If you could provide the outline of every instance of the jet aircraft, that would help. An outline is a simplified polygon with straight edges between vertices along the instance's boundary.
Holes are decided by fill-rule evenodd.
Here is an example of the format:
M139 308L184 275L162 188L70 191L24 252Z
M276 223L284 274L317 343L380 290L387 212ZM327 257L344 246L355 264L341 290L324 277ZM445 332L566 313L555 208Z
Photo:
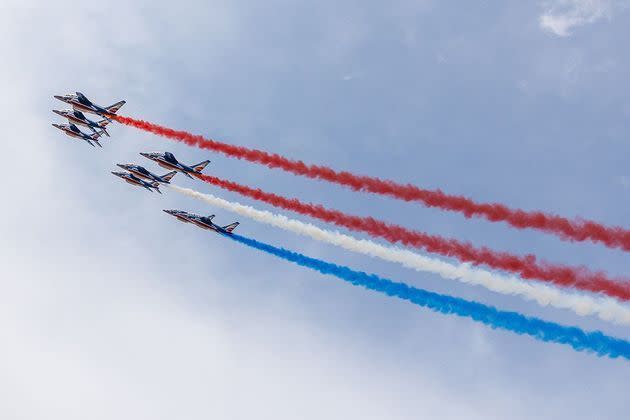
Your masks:
M106 125L112 120L107 119L103 119L99 121L94 121L87 118L81 111L69 109L64 110L53 110L53 112L68 120L72 124L84 126L88 128L95 134L99 128L107 137L110 137L109 133L105 130Z
M68 136L84 140L91 145L94 146L93 142L100 147L102 146L97 139L102 135L102 132L98 132L91 135L89 135L81 131L76 125L72 124L57 124L53 123L52 125L57 128L63 131Z
M202 171L210 161L208 160L199 163L195 165L190 166L183 164L176 159L174 155L170 152L160 153L162 152L154 152L146 153L143 152L139 154L155 162L164 168L177 171L182 173L189 178L198 177Z
M186 223L191 223L203 229L215 231L215 232L225 234L232 234L233 230L239 225L239 222L235 222L231 224L222 227L217 225L212 222L214 215L206 216L201 216L183 211L179 210L162 210L165 212L175 217L179 220Z
M160 183L169 184L171 179L176 175L177 171L173 171L161 176L154 174L143 167L138 165L132 164L117 164L117 166L131 173L137 177L147 180Z
M92 102L83 94L77 91L76 94L59 95L55 95L54 98L71 105L76 110L99 115L105 118L108 118L115 115L118 110L127 102L125 101L119 101L112 105L105 107L96 104Z
M119 177L128 183L134 185L138 186L143 187L152 192L154 190L161 194L161 192L159 189L159 182L148 182L135 176L134 174L126 172L116 172L112 171L111 173L116 176Z

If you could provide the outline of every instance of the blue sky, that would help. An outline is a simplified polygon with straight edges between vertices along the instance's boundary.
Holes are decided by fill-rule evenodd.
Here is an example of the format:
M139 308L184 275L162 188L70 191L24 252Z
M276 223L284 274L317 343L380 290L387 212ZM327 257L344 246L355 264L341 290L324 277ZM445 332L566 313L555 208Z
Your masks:
M486 328L467 320L439 315L299 268L174 221L159 210L173 208L217 214L216 221L230 223L234 217L167 191L163 197L129 187L108 173L121 161L142 162L141 151L172 150L184 163L212 159L206 172L290 196L517 253L533 252L555 262L584 265L626 277L630 267L627 254L588 244L569 244L539 233L519 232L502 226L374 196L353 193L336 186L295 177L176 144L121 126L114 126L100 151L55 132L52 95L80 89L102 104L127 99L124 113L242 145L278 152L288 156L491 201L628 226L630 172L628 168L630 103L627 2L610 0L486 1L468 5L422 0L292 2L203 1L83 3L8 0L0 4L3 110L0 132L5 152L3 202L0 212L0 329L5 335L0 351L0 417L5 418L129 418L421 418L621 418L630 384L630 365ZM359 256L241 219L240 234L421 287L629 339L628 329L451 282ZM260 207L266 206L181 178L180 184Z

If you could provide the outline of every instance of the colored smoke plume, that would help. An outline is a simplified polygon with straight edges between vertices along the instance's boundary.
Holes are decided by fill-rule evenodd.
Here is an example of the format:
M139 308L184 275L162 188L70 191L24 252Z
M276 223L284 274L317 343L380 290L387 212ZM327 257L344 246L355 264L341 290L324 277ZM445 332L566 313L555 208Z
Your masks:
M556 235L566 241L589 241L602 244L608 247L630 251L630 230L620 227L612 227L588 220L575 220L539 211L529 211L514 209L500 203L478 203L467 197L447 194L439 190L428 190L409 184L404 184L368 176L356 175L346 171L337 171L325 166L308 165L301 161L292 160L280 155L254 149L232 145L182 131L169 128L141 120L122 116L112 116L120 123L193 146L221 153L228 156L264 165L270 168L278 168L297 175L318 179L346 186L356 191L364 191L396 198L401 200L420 202L427 206L460 213L469 218L474 217L482 218L492 222L504 222L518 229L533 229Z
M586 291L602 293L626 301L630 300L630 281L621 279L612 281L604 272L593 272L584 267L573 267L554 264L539 260L535 255L518 256L505 252L498 252L485 247L475 247L470 243L428 234L385 222L371 217L363 217L351 215L321 206L287 198L208 175L200 175L200 179L208 183L272 205L276 207L306 215L356 231L364 232L387 240L392 243L397 243L422 249L429 252L455 258L463 262L468 262L514 273L523 278L546 281L559 286L572 287Z
M423 290L371 274L355 271L347 267L330 263L234 234L225 236L237 242L327 275L331 275L354 285L404 300L433 311L472 319L494 329L501 329L510 331L520 335L527 335L542 341L567 345L578 351L592 352L600 356L607 356L613 358L621 357L630 360L630 342L620 339L608 336L599 331L588 332L576 327L569 327L526 316L515 312L501 311L493 307L462 299Z
M478 285L497 293L519 296L527 300L533 300L543 307L548 305L562 309L568 309L581 316L596 314L600 319L618 324L630 325L630 307L610 298L572 293L534 281L524 281L514 276L507 276L472 267L468 264L453 264L437 259L424 256L406 249L382 245L366 239L359 239L334 231L325 230L314 225L238 203L229 201L207 194L170 184L170 188L177 192L204 202L208 204L275 227L325 243L334 245L350 251L391 262L422 272L434 273L445 279L459 281L466 284Z

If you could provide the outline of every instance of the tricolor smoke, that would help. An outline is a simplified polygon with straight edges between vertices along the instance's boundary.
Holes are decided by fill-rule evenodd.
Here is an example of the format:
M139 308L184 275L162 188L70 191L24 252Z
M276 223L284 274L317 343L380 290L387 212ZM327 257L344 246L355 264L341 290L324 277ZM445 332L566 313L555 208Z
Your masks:
M339 172L324 166L308 165L301 161L291 160L280 155L228 144L186 132L172 129L144 121L122 116L113 116L118 122L174 140L198 147L222 153L228 156L249 161L311 178L324 180L346 186L356 191L365 191L388 196L407 201L418 201L427 206L461 213L468 217L479 217L494 222L505 222L518 229L534 229L557 235L567 241L590 241L603 244L609 247L630 251L630 230L620 227L609 227L593 221L583 220L572 220L559 216L538 211L528 211L513 209L499 203L478 203L466 197L446 194L439 190L427 190L408 184L402 184L373 177L356 175L345 171Z
M621 357L630 360L630 342L605 335L599 331L587 332L575 327L568 327L534 318L527 317L518 313L503 311L479 303L426 291L374 275L352 270L347 267L333 264L284 249L275 247L255 240L234 234L235 235L224 235L235 241L321 273L331 275L357 286L402 299L437 312L469 318L493 328L508 330L518 334L524 334L543 341L568 345L578 351L592 352L600 356L607 356L612 358Z
M622 300L630 300L630 281L609 279L605 273L590 271L586 268L557 265L538 260L535 255L518 256L507 253L494 251L485 247L477 248L471 244L411 230L399 225L391 224L369 217L354 216L335 210L266 192L212 176L201 175L198 177L208 183L272 205L276 207L306 215L353 230L367 233L373 236L385 239L392 243L398 243L423 249L429 252L455 258L461 261L485 265L489 267L514 273L525 279L535 279L553 283L560 286L573 287L587 291L603 293Z
M231 211L248 218L323 242L341 247L348 250L399 264L418 271L434 273L446 279L456 280L469 284L479 285L498 293L520 296L528 300L533 300L544 306L549 305L563 309L569 309L582 316L596 314L602 319L620 324L630 325L630 308L610 298L598 298L586 295L571 294L537 282L525 282L513 276L505 276L474 268L466 264L455 265L436 259L426 257L408 250L384 246L372 241L359 239L337 232L322 229L314 225L240 204L171 184L169 187L180 193L225 210Z

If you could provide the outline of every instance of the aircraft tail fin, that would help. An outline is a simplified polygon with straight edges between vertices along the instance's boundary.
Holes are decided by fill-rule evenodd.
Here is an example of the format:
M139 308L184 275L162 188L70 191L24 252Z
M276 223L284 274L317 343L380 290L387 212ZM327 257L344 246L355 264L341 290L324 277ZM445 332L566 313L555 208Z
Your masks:
M93 142L101 148L103 147L97 139L92 139Z
M162 176L161 179L165 182L170 182L170 181L177 173L177 171L172 171Z
M231 232L241 223L237 222L234 222L234 223L227 225L221 228L224 230L229 233L233 233Z
M193 165L193 169L197 172L201 172L210 162L210 160L206 160L195 165Z
M111 113L114 114L127 102L123 100L116 103L105 108Z

